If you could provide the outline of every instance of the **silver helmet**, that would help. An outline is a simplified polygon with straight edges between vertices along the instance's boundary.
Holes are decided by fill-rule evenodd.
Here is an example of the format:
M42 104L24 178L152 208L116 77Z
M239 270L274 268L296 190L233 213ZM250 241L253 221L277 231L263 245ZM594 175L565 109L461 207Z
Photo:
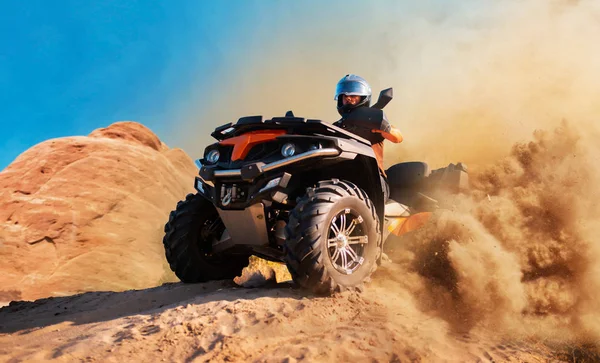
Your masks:
M371 88L365 79L359 76L352 74L347 74L337 83L334 100L337 100L337 108L339 113L342 114L354 108L364 106L369 106L371 100L372 92ZM343 105L343 97L339 97L342 95L355 95L362 96L358 104L354 105Z

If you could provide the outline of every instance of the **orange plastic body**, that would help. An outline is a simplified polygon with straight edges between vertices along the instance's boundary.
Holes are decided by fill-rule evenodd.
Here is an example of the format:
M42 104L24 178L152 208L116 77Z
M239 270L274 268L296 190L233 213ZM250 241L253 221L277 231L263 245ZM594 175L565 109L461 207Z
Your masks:
M250 132L246 134L223 140L219 143L222 145L233 145L233 150L231 160L234 161L244 159L253 146L260 143L273 140L279 136L285 134L285 130L257 130L259 131Z
M389 232L397 236L400 236L404 234L418 229L425 225L429 220L431 216L432 212L424 212L415 214L409 217L402 217L396 218L391 222L387 228Z

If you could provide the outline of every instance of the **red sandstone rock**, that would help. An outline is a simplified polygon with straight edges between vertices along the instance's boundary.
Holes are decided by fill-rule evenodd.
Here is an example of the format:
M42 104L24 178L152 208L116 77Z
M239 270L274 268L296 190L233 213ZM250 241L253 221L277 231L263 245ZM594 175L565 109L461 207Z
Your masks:
M162 240L163 227L169 213L186 193L193 191L193 180L197 170L189 156L179 149L168 149L149 128L134 122L117 122L106 128L95 130L89 135L51 139L36 145L23 153L0 174L0 295L9 293L27 300L50 296L66 295L93 290L122 290L155 286L164 281L177 281L165 262Z

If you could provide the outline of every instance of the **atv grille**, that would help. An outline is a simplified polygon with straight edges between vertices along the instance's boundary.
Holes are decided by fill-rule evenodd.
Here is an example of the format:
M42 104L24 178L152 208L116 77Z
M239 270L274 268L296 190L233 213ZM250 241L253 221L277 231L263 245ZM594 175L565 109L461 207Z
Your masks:
M280 151L280 142L264 142L266 143L261 143L254 146L249 152L244 161L257 161L266 159L278 154Z

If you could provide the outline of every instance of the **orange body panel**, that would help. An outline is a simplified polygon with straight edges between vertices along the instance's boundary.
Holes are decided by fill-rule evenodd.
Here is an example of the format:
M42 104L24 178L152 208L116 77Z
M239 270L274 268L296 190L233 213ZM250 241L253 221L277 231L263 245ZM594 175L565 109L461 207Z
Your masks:
M392 221L388 227L388 231L397 236L400 236L404 234L418 229L425 225L429 220L431 216L432 212L424 212L415 214L409 217L403 217L397 218Z
M231 160L234 161L244 159L253 146L260 143L273 140L277 137L286 133L285 130L259 130L224 140L219 143L222 145L233 145L233 150Z

